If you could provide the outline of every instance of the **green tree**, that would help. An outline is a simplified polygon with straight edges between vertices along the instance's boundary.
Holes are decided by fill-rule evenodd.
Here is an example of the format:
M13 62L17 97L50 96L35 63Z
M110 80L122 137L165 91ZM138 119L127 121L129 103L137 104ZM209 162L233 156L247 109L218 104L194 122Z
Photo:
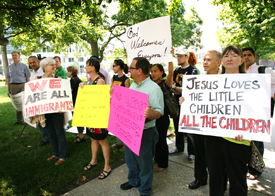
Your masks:
M48 43L52 46L51 50L55 52L59 52L65 49L72 43L77 43L81 42L86 46L83 42L89 45L90 49L92 55L97 55L103 58L105 51L112 40L118 40L123 42L120 37L122 35L126 32L126 27L149 19L167 15L171 15L171 25L173 46L184 45L188 48L190 46L194 46L195 48L202 47L200 41L201 31L199 27L202 23L196 11L193 8L190 15L185 20L184 16L185 10L183 5L180 0L172 0L169 5L163 0L128 0L112 1L108 0L104 1L94 1L89 4L84 4L73 13L68 20L65 21L55 17L50 12L42 13L37 20L37 24L42 24L39 35L26 33L12 40L15 46L25 45L26 47L22 50L29 54L40 47L44 47ZM110 13L110 6L118 5L118 13Z
M218 19L224 21L225 27L218 29L218 39L223 47L234 44L238 45L241 47L251 47L255 50L256 54L256 63L259 63L259 59L262 57L273 53L275 49L275 31L273 27L275 24L275 19L274 14L271 14L270 9L266 9L265 2L271 5L273 1L259 1L255 0L241 1L237 3L235 1L225 0L215 0L214 3L221 5L218 15Z
M16 37L24 33L37 34L40 22L36 20L38 15L45 12L45 10L51 10L54 17L61 18L68 18L73 12L74 14L74 9L82 5L82 0L46 0L41 1L39 0L6 0L4 1L0 1L0 10L1 14L0 21L0 40L1 52L3 61L3 65L5 74L8 66L7 56L7 52L6 47L11 39Z

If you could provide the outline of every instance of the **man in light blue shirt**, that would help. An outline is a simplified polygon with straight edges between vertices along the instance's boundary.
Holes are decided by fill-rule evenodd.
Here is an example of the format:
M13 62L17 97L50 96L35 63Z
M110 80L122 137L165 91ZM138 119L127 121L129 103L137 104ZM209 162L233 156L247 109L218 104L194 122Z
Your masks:
M129 181L125 183L120 186L122 190L128 190L134 187L139 187L140 195L150 195L152 187L153 175L153 168L154 170L153 160L155 152L155 148L158 138L158 133L155 126L155 121L163 114L164 106L163 94L162 91L158 85L150 79L149 74L149 67L150 63L146 58L142 57L135 57L130 66L131 77L132 77L134 81L130 87L131 89L144 93L148 94L148 107L144 110L144 115L146 119L143 132L139 157L135 154L125 145L125 157L126 163L129 169L128 178Z
M24 87L25 83L30 81L31 74L29 69L27 65L23 63L20 62L20 53L15 51L13 52L12 53L12 58L14 62L14 63L9 66L8 66L6 78L7 79L8 91L8 96L17 94L23 91L24 91ZM17 120L15 123L15 125L20 124L22 124L22 111L20 111L16 110Z

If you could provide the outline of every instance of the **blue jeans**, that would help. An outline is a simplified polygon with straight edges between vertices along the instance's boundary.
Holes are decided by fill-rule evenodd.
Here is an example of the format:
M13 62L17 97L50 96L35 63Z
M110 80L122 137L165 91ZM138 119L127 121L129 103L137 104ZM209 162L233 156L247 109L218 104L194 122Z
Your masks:
M259 141L253 141L255 145L258 149L260 153L262 156L263 158L264 150L264 143ZM248 165L249 172L250 174L259 176L263 173L261 172L260 172L253 168L249 166Z
M49 135L51 145L54 157L55 156L59 156L59 158L66 158L67 156L67 145L66 138L63 125L64 119L64 114L62 113L53 113L49 114L45 114L46 122L46 129Z
M43 128L39 123L38 125L39 129L42 135L42 140L46 142L47 142L51 141L49 139L49 135L45 127Z
M139 156L138 156L131 151L126 145L125 148L125 155L126 163L129 169L128 177L129 183L133 186L138 186L140 182L141 184L138 189L141 195L150 195L152 187L153 175L154 166L153 161L154 156L155 152L155 147L158 140L158 133L155 127L151 127L153 128L145 129L143 132Z

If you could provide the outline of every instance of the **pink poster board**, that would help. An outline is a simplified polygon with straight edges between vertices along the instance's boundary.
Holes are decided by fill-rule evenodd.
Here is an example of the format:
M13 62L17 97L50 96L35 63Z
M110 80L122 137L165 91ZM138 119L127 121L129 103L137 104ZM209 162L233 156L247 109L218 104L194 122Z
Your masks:
M111 101L109 121L108 126L108 130L112 133L118 138L129 148L137 155L139 156L140 149L143 130L145 122L144 111L148 104L148 95L140 92L123 87L114 84L113 88L113 92Z

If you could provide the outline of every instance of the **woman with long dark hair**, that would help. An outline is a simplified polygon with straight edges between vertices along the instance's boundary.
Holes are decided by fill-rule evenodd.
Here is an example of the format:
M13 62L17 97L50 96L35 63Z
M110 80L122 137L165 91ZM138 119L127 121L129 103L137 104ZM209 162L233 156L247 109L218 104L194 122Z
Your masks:
M156 143L155 162L156 162L158 163L158 167L154 168L154 171L158 172L163 170L168 167L168 157L169 151L166 139L167 135L167 131L170 124L170 119L168 113L168 109L165 103L164 106L164 113L160 118L156 120L156 127L159 134L159 137L157 145ZM162 79L166 76L166 74L162 65L160 64L154 64L151 69L151 76L152 78L160 87L163 91L163 88L167 88L168 91L170 91L173 83L173 63L169 61L168 68L168 74L166 80ZM172 48L172 53L174 56L174 51Z
M109 164L110 156L110 148L107 139L108 132L106 129L98 128L91 128L87 127L87 129L86 133L91 139L91 144L92 158L88 165L83 169L86 170L86 171L97 165L97 155L99 147L99 143L101 145L104 158L105 162L104 169L103 171L98 178L99 179L104 179L109 176L110 172L111 172L111 168ZM93 58L91 58L87 60L85 70L86 68L86 73L87 73L92 77L87 81L87 85L105 85L104 76L104 75L99 72L100 67L100 63L97 59ZM85 83L80 83L79 86L83 88L84 84Z
M120 59L115 59L113 63L113 68L115 75L113 75L112 82L112 88L114 84L117 85L122 86L128 88L130 87L130 82L129 78L124 74L127 74L128 72L128 68L127 64L126 64ZM119 152L124 152L124 145L122 141L117 138L117 142L116 143L112 145L112 147L121 146L122 146L119 150Z

